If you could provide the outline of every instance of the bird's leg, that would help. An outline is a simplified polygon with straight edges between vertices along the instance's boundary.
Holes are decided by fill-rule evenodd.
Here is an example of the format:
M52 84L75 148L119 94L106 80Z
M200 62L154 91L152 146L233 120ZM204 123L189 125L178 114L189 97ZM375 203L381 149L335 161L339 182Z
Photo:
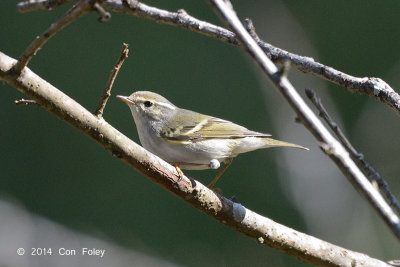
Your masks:
M222 175L224 172L229 166L232 162L232 158L229 158L225 163L223 167L218 173L216 176L208 186L208 187L210 190ZM212 164L215 164L215 160L211 160L210 162L210 166L212 169ZM219 163L218 160L217 162ZM218 166L219 168L219 165Z
M180 182L183 177L183 172L182 171L177 164L173 164L173 165L176 169L176 170L178 173L179 177L178 182Z

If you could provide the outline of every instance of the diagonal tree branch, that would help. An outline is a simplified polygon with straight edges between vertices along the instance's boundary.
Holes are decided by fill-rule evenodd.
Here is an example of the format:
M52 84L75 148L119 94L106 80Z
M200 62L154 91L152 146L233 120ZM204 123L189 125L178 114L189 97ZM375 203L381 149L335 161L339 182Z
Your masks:
M93 0L82 0L77 4L70 9L67 13L56 22L50 25L50 27L34 40L26 49L20 57L18 61L14 66L11 71L16 73L20 73L23 68L27 65L32 58L43 45L53 36L59 31L78 18L83 15L87 13L91 10L93 5L97 1Z
M34 73L26 66L19 75L9 71L17 61L0 52L0 79L6 82L34 100L49 112L66 122L94 140L115 156L137 170L162 187L218 221L256 240L262 244L295 256L301 260L319 265L330 266L388 266L387 264L364 254L355 252L339 247L279 224L248 209L243 206L215 193L197 181L184 176L180 177L175 168L135 143L114 128L102 118L98 118L72 99Z
M373 182L377 183L380 190L384 193L390 204L397 213L400 216L400 204L394 195L391 191L388 184L381 176L365 159L362 153L360 153L354 148L350 142L346 137L341 129L333 120L323 105L320 98L317 97L315 92L307 87L305 91L307 96L312 102L319 112L319 116L326 122L335 134L341 143L346 149L350 154L351 157Z
M322 143L321 147L326 154L333 160L342 172L359 192L370 202L371 206L375 209L398 239L400 239L400 220L383 198L375 189L365 176L350 157L348 153L344 148L330 133L307 105L287 78L286 75L282 75L275 65L265 54L245 28L240 21L228 0L210 0L210 4L215 8L217 12L228 25L234 30L248 53L252 56L254 60L292 107L304 124L315 137L319 141Z

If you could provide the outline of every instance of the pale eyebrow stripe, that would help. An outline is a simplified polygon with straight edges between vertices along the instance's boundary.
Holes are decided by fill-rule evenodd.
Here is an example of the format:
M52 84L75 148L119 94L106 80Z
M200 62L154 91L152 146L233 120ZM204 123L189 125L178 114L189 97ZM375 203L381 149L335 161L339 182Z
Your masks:
M172 110L175 110L176 108L175 106L168 103L155 101L153 99L154 103L155 103L161 106L163 106ZM148 100L148 99L141 97L137 97L137 99L143 101L143 102Z
M158 105L166 107L172 110L175 110L176 109L175 106L172 105L168 103L164 103L155 101Z

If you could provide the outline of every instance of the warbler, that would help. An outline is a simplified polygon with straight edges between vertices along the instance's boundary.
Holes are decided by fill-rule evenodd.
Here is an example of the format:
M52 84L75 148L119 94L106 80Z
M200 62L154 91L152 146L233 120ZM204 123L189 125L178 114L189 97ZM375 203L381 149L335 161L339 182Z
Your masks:
M232 161L233 158L242 153L264 148L277 147L290 147L308 150L309 149L299 145L271 139L272 135L249 130L244 127L229 121L177 107L161 95L148 91L137 91L128 96L117 95L117 97L128 104L136 125L140 141L143 147L176 167L178 173L182 175L181 169L195 170L210 169L218 169L223 162L223 167L208 186L211 189Z

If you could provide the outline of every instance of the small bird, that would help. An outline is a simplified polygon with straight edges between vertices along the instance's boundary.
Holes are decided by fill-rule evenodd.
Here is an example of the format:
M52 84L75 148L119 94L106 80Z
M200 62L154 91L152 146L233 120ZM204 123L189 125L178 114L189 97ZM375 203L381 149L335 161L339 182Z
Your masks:
M117 95L117 97L128 104L134 119L142 146L149 151L175 166L179 174L183 175L180 169L197 170L219 168L221 163L225 163L223 167L208 186L211 189L231 163L233 158L239 154L263 148L278 147L293 147L307 150L309 149L298 145L272 139L269 134L256 132L229 121L206 115L177 107L161 95L148 91L137 91L128 96Z

